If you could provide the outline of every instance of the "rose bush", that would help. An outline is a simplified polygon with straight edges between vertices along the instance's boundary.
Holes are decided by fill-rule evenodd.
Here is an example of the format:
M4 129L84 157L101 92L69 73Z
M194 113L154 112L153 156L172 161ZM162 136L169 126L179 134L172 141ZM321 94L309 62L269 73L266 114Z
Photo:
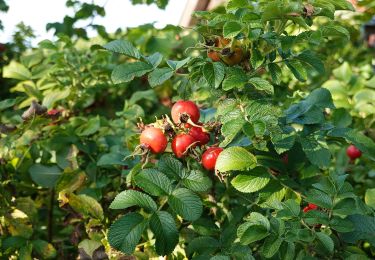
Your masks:
M211 11L198 11L193 15L198 19L193 31L170 26L158 31L151 24L110 35L100 26L88 25L97 29L101 37L89 40L82 28L75 28L75 22L97 14L104 15L105 9L68 0L69 5L79 5L82 11L63 24L56 23L48 25L59 34L57 42L46 41L10 60L2 69L4 80L12 86L0 103L0 206L0 257L49 258L118 259L128 254L143 260L163 255L170 259L372 259L375 254L375 172L374 115L372 94L373 72L369 67L369 51L360 46L358 53L366 59L356 59L350 52L359 42L359 22L372 12L372 3L363 3L368 9L363 15L351 16L353 24L344 19L355 9L346 0L284 1L265 1L230 0L224 8ZM169 1L155 1L162 8Z

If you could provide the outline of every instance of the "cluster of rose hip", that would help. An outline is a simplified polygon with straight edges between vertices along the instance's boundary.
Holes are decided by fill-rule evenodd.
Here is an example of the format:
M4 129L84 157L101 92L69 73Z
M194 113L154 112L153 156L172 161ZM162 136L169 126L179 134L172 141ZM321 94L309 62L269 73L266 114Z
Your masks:
M216 160L223 149L214 145L207 147L205 146L211 141L211 131L214 135L216 140L220 129L220 123L214 122L204 124L199 121L200 115L200 111L197 105L191 101L180 100L174 104L171 110L171 115L172 121L167 115L154 123L147 125L139 124L139 127L142 131L140 137L140 144L137 150L148 159L149 153L158 154L164 153L168 145L168 139L171 139L171 147L174 154L177 158L185 158L188 156L192 157L200 161L205 169L211 171L215 169ZM204 151L201 157L197 147ZM139 154L137 151L135 154Z

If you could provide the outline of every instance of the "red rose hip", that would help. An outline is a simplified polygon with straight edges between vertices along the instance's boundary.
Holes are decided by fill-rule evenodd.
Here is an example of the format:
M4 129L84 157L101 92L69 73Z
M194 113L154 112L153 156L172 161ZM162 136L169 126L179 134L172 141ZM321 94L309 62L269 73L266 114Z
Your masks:
M351 160L354 160L361 157L362 153L356 146L352 145L351 145L347 148L346 152L348 156Z
M147 146L151 151L151 152L156 154L164 152L167 146L168 142L166 137L161 129L153 127L147 127L141 134L140 139L140 143Z
M171 110L171 114L173 122L177 124L177 123L181 123L181 116L183 117L185 116L190 118L190 119L193 123L197 123L200 117L200 113L199 109L195 103L191 101L187 101L181 100L176 102L173 106Z
M205 169L211 171L215 169L216 162L219 155L223 150L223 148L217 147L210 147L203 153L202 158L202 164Z
M180 134L176 136L175 136L173 140L172 141L172 148L173 152L177 158L183 158L186 154L188 149L194 146L194 145L196 141L191 135L185 134Z
M210 136L209 133L205 132L202 127L192 127L189 131L189 135L193 137L197 142L198 145L203 145L207 144L210 140Z

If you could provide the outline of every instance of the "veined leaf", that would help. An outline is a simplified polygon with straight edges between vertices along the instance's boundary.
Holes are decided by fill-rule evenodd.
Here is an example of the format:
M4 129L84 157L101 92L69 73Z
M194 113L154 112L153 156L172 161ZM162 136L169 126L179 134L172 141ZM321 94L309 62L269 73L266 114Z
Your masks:
M137 213L132 212L127 214L123 216L113 223L109 229L108 236L108 240L110 245L114 248L126 254L132 254L141 237L142 234L148 223L148 221L141 215Z
M154 169L147 169L143 170L138 174L134 177L137 186L138 186L144 190L148 193L154 196L158 196L167 195L171 193L172 191L171 181L162 173Z
M112 73L111 77L114 84L116 84L128 82L132 80L136 77L138 77L142 76L153 69L153 66L147 63L142 62L140 61L136 61L138 62L126 63L116 66Z
M132 57L136 59L139 59L141 56L138 50L129 42L125 40L115 40L111 42L110 42L103 46L106 49L112 52L123 54L127 56Z
M240 147L230 147L228 148L223 150L220 154L217 160L215 170L222 173L235 170L244 170L251 169L255 167L257 162L256 157L244 148Z
M174 218L167 212L163 211L158 211L153 214L150 219L150 227L155 236L156 240L155 245L157 253L162 256L169 254L173 251L179 240L179 235Z
M110 206L111 209L125 209L129 207L136 206L140 206L138 207L144 208L150 211L155 211L157 210L157 206L156 204L150 196L141 192L133 190L126 190L117 195L113 201Z
M168 199L168 203L175 212L186 220L191 221L197 220L201 216L203 208L201 200L196 194L189 190L184 188L180 188L175 190L169 195Z

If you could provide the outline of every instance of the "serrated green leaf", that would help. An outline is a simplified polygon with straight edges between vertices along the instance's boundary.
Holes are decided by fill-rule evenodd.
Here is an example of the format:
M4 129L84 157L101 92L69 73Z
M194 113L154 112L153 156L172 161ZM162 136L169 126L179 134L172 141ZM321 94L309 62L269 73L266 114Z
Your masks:
M318 57L317 54L309 50L307 50L303 52L296 56L296 58L305 64L306 64L314 68L318 73L323 74L325 73L325 69L324 64Z
M341 233L350 232L351 232L354 230L354 226L352 222L351 221L347 219L343 219L340 217L333 217L329 224L330 227L335 230Z
M360 240L366 240L373 244L375 244L375 217L371 216L367 216L355 214L348 217L346 218L354 224L354 231L342 234L342 236L345 242L351 243L355 243L359 241Z
M172 191L172 184L168 177L166 176L162 173L154 169L145 169L135 176L134 178L136 185L144 190L151 195L156 196L161 196L170 194Z
M125 40L115 40L111 42L110 42L103 46L106 49L112 52L123 54L127 56L132 57L136 59L139 59L141 56L138 50L129 42Z
M270 180L270 177L265 168L261 167L257 167L252 170L244 174L237 175L230 183L234 186L233 187L242 192L246 193L250 193L255 192L260 190L266 186Z
M252 49L251 52L250 62L253 69L256 69L263 64L264 58L261 53L258 49Z
M230 147L228 148L223 150L220 154L217 160L215 170L222 173L235 170L239 170L239 171L251 169L255 167L257 163L256 157L244 148L240 147Z
M207 236L201 236L195 238L191 240L187 247L186 251L189 256L196 252L200 255L210 254L219 248L220 244L215 238Z
M242 24L234 21L229 21L225 23L223 27L223 36L226 38L232 38L236 36L241 32L242 28Z
M191 191L185 188L180 188L175 190L169 195L168 199L168 203L173 210L175 212L186 220L191 221L197 220L201 215L203 210L202 205L201 199L197 195Z
M115 198L110 205L111 210L112 209L125 209L129 207L136 206L146 209L150 211L155 211L157 210L157 206L156 204L150 196L141 192L133 190L127 190L118 194Z
M139 77L153 70L153 66L149 64L139 61L135 62L122 64L115 67L112 73L111 77L114 84L124 83L128 82L132 80L136 77Z
M189 62L191 58L189 57L185 58L185 59L180 61L176 61L168 60L167 63L170 67L172 69L175 71L179 69Z
M208 190L212 185L212 183L209 177L205 176L203 172L193 170L184 178L182 180L183 185L189 189L196 192L203 192Z
M108 236L108 241L111 246L116 249L124 253L129 255L133 253L140 239L142 234L148 223L148 220L144 219L144 217L137 213L134 212L126 214L113 223L109 229Z
M328 235L322 232L317 232L316 235L318 239L321 243L325 249L327 249L328 252L333 253L334 247L334 243L331 237Z
M169 254L173 251L179 240L179 235L174 218L167 212L163 211L158 211L153 214L150 219L150 226L151 230L154 234L156 239L155 245L156 251L159 255L163 256Z
M223 90L227 91L235 88L240 89L242 89L247 83L247 77L245 73L244 75L244 72L240 70L232 70L228 72L227 71L227 75L222 84L222 86Z
M166 175L171 178L184 178L186 175L182 164L180 161L173 157L168 155L163 155L158 162L158 170Z
M331 197L327 194L321 191L314 189L310 190L309 190L306 195L306 201L316 204L318 206L323 208L332 209L333 205L333 202Z
M145 57L145 59L149 64L153 66L153 68L156 68L161 62L163 57L162 56L160 53L156 52L149 56Z
M273 236L270 236L266 238L264 243L263 246L262 252L263 254L266 258L270 258L275 255L278 251L284 239Z
M220 62L216 62L212 63L208 63L204 65L202 70L204 78L205 78L207 82L211 87L218 88L223 80L225 75L225 69L224 65Z
M249 79L248 83L249 83L253 86L258 90L263 91L268 94L272 94L274 93L274 89L273 87L268 81L261 78L258 78L257 77Z
M331 159L331 154L327 144L321 137L307 136L309 137L301 138L301 142L302 148L311 163L320 167L327 167L330 165Z
M148 81L151 87L155 87L164 83L164 82L172 77L174 73L173 70L167 67L163 68L157 68L151 72L148 76Z
M271 75L272 81L276 84L280 84L281 80L282 73L281 69L278 64L273 63L269 63L271 64L268 64L268 68L269 72Z
M301 62L296 60L292 60L290 61L285 61L285 63L287 66L291 71L298 81L305 82L307 78L307 73L305 68L301 63Z
M240 240L241 245L247 245L254 242L262 239L268 236L269 235L268 231L264 226L260 225L255 225L251 223L247 222L245 222L238 227L237 232L237 236Z

